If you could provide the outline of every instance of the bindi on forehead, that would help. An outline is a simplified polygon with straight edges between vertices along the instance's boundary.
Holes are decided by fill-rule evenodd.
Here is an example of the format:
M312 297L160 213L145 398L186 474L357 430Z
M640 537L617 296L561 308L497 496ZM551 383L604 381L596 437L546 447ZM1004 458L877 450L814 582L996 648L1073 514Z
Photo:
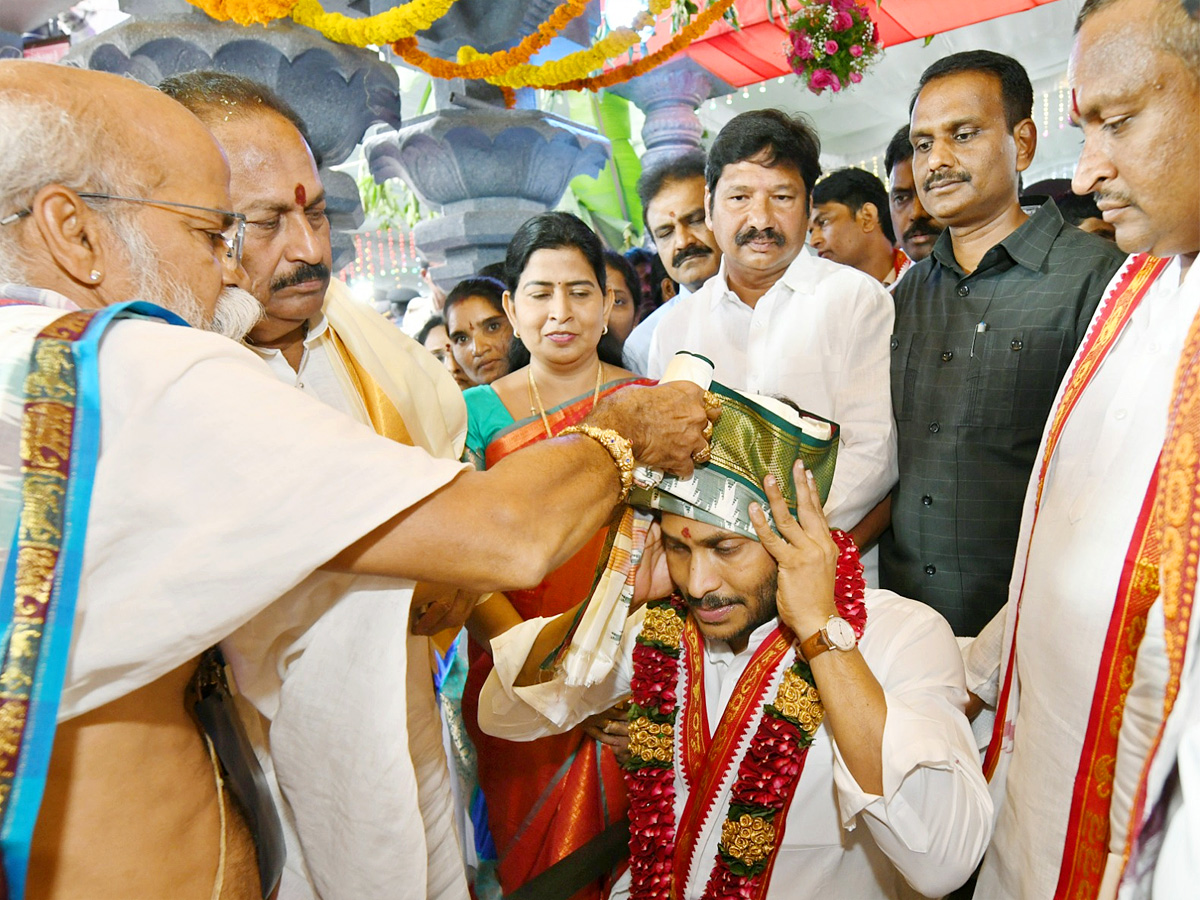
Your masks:
M690 540L692 536L689 528L685 526L682 530L682 536Z
M305 187L301 184L297 184L295 188L295 202L302 207L306 205L307 197Z

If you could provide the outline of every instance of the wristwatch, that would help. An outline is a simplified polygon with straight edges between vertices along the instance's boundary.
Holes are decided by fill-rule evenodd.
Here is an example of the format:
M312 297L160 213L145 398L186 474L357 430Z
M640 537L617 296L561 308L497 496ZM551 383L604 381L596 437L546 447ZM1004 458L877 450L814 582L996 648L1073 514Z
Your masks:
M810 662L814 658L827 650L834 649L845 652L852 650L857 646L858 638L849 622L837 615L831 615L827 621L825 626L808 638L801 642L800 648L806 660Z

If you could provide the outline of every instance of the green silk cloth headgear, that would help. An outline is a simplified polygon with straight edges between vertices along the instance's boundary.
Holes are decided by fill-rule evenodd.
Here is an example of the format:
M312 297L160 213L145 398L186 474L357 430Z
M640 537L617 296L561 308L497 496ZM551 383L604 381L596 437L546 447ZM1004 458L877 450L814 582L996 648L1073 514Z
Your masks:
M796 494L791 470L797 458L814 474L822 503L827 499L835 469L840 427L836 423L805 412L797 412L778 399L745 394L713 382L709 390L721 399L721 414L713 427L710 462L696 467L692 478L680 479L667 474L655 487L635 486L627 502L636 507L659 510L703 522L757 539L749 514L749 503L758 501L772 520L762 483L767 474L773 474L793 515L796 510Z

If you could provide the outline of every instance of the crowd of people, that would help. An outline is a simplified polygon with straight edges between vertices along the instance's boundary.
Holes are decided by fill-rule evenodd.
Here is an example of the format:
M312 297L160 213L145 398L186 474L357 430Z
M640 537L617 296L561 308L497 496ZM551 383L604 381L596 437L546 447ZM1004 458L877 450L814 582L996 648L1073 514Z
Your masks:
M1071 119L1083 139L1070 197L1022 190L1038 148L1030 78L1016 59L984 49L953 53L926 68L884 159L888 183L859 168L822 173L819 134L807 119L771 108L734 116L706 148L647 168L637 186L652 251L616 252L573 214L547 211L516 230L503 261L455 285L403 333L333 279L325 194L303 120L271 90L242 76L195 70L157 85L31 61L0 61L0 539L4 662L0 674L0 894L18 900L176 897L580 900L761 897L1169 900L1190 895L1200 875L1200 665L1193 619L1200 501L1200 13L1194 0L1084 0L1069 60Z

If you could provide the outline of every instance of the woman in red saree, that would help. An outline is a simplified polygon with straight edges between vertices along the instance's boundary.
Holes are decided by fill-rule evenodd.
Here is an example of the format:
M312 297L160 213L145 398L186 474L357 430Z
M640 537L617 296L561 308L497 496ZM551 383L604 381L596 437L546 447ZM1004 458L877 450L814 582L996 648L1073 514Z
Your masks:
M491 467L507 455L584 420L599 397L641 381L618 365L604 361L599 350L612 306L600 240L578 218L564 213L548 213L529 220L514 236L505 262L512 291L504 295L505 308L517 337L529 353L529 363L492 383L465 391L469 417L467 452L481 468ZM478 608L468 626L473 637L469 652L471 663L463 698L464 719L477 752L478 777L488 809L488 820L497 851L499 880L507 895L626 816L627 804L623 775L611 748L590 737L584 729L528 743L513 743L482 734L476 725L478 694L493 665L485 642L518 621L536 616L553 616L576 605L591 592L608 534L607 527L536 588L499 594ZM614 880L615 870L572 895L573 900L602 900Z

